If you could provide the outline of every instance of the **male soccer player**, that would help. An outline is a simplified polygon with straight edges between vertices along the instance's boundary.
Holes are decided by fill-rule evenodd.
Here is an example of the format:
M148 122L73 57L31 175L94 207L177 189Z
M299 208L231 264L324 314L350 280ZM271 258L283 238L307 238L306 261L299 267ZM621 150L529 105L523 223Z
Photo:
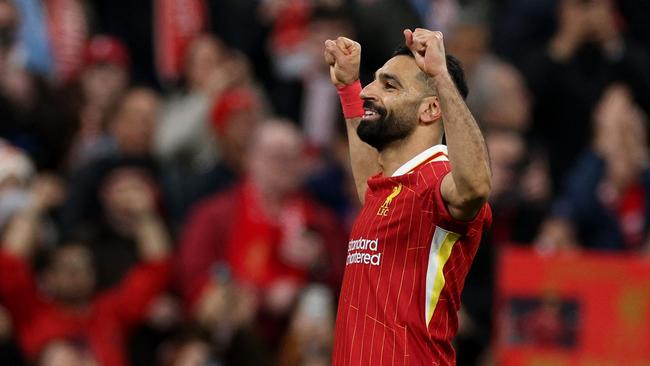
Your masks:
M482 134L464 101L467 91L462 70L457 60L445 54L442 33L423 29L404 30L406 47L398 51L376 73L374 81L361 90L359 71L361 48L358 43L343 37L325 42L325 58L330 66L331 79L339 91L348 130L352 170L363 208L352 230L337 317L333 365L455 365L455 353L451 343L458 329L457 313L464 281L479 244L482 232L491 222L491 211L486 202L491 186L491 175L488 156ZM441 144L444 134L448 146Z

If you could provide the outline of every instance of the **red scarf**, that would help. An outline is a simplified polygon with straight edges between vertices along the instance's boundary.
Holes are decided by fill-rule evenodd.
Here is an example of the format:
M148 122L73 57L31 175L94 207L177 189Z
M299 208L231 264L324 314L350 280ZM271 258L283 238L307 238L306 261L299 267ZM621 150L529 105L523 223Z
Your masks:
M284 241L290 239L295 235L299 235L306 227L307 216L310 209L307 201L298 195L291 197L285 201L280 213L271 218L265 211L260 201L260 194L250 182L245 182L239 191L237 211L233 213L233 226L230 237L227 243L227 255L234 278L240 282L250 284L260 289L266 287L274 281L281 278L294 280L301 283L307 280L308 273L307 269L294 267L284 263L279 253Z

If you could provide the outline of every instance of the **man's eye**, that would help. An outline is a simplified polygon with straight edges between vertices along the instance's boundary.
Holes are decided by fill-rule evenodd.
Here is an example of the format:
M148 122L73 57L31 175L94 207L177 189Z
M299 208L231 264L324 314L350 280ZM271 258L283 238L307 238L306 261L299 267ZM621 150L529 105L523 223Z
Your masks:
M389 83L385 83L385 86L383 86L387 89L396 89L394 85L393 87L393 85Z

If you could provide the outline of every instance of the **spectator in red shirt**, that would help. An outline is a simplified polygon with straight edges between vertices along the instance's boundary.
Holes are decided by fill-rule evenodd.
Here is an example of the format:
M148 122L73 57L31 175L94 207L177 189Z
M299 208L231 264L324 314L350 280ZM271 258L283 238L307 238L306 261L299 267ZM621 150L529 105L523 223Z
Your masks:
M231 331L235 331L257 314L275 319L285 318L299 292L308 281L319 280L335 286L340 277L345 245L345 238L332 213L316 204L300 187L305 170L302 166L303 139L296 127L287 122L270 121L262 124L255 133L248 148L246 177L231 190L209 198L199 203L190 217L181 241L178 265L180 288L194 317L210 329L230 323Z
M120 191L121 199L130 203L137 214L134 218L141 262L129 271L121 282L113 288L93 295L95 276L91 252L85 246L75 243L66 244L54 251L44 272L42 289L37 284L37 279L29 264L36 247L39 221L42 214L61 201L62 193L49 180L37 180L32 190L29 204L13 215L4 231L0 251L0 302L8 309L15 327L19 345L28 359L34 361L45 351L63 353L62 357L71 357L70 352L77 352L83 359L100 365L117 366L128 364L125 344L129 331L142 321L152 300L166 288L168 281L169 239L160 219L154 212L151 196L126 187ZM62 344L63 348L52 345Z
M578 247L600 250L650 252L650 164L647 137L647 124L646 117L634 100L630 90L622 84L614 84L606 90L594 112L594 134L591 148L585 151L568 176L564 189L554 203L551 215L543 224L537 240L538 247L543 250L574 249Z

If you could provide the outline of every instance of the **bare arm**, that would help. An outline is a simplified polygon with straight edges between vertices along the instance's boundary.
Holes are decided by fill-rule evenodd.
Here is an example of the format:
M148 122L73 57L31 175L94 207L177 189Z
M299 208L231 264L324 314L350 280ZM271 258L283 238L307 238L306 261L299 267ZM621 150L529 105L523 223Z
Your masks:
M361 46L356 42L344 37L340 37L335 41L331 40L325 41L325 51L324 53L326 61L330 66L330 73L332 82L338 89L353 84L359 80L359 68L361 52ZM367 180L374 174L380 171L378 160L378 153L376 149L361 141L357 134L356 130L360 121L360 117L346 119L346 125L349 147L350 161L355 184L360 201L363 203L367 186Z
M452 216L457 219L468 220L475 216L487 200L491 187L491 175L489 159L486 146L481 132L475 120L457 89L447 69L442 33L417 28L415 32L405 31L406 44L412 51L419 67L432 78L437 91L440 104L452 171L443 180L441 188L441 194Z
M378 160L378 151L359 139L356 130L359 124L360 118L353 119L346 119L346 124L348 140L351 168L354 180L360 202L363 204L367 187L367 182L370 177L380 171Z
M64 195L64 189L62 184L58 177L47 175L37 177L30 190L27 204L16 212L10 220L1 239L2 244L5 250L17 256L26 260L30 259L38 244L38 236L42 219L42 215L51 208L57 206L62 202Z
M164 223L160 216L156 213L154 194L152 188L143 178L135 174L128 174L117 179L121 179L116 184L118 187L117 191L119 195L118 199L124 202L125 207L128 209L128 214L133 225L133 229L141 260L145 262L155 261L167 258L169 256L171 240Z
M170 246L170 239L165 226L160 217L155 214L146 214L139 219L136 230L136 237L141 258L142 261L154 261L166 258L169 256Z

